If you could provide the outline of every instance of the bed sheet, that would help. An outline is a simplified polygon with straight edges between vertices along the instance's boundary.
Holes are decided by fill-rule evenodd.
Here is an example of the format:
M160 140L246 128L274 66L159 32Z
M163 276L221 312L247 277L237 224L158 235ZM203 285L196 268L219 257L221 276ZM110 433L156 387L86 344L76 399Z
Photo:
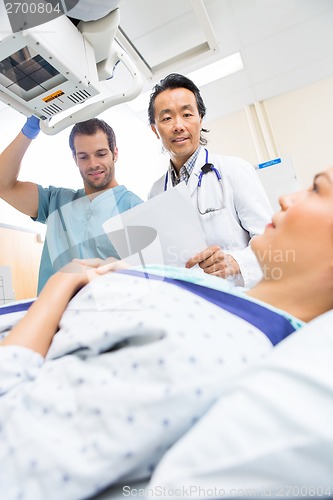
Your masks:
M8 332L25 313L35 299L36 298L31 298L33 299L28 299L10 302L10 303L0 306L0 341L4 336Z
M162 485L171 493L167 498L176 500L176 491L182 488L193 492L192 498L206 499L208 491L219 492L217 496L223 498L309 498L324 499L333 497L333 477L332 473L333 453L333 311L329 311L307 324L298 334L288 337L270 352L262 363L250 368L232 382L224 393L195 426L165 454L154 473L149 487L153 488Z

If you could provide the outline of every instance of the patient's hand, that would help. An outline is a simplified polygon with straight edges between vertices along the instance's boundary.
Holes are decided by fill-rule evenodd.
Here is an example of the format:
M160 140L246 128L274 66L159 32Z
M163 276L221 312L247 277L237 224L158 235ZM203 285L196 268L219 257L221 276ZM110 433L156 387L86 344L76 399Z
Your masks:
M118 260L112 257L104 260L99 258L83 259L73 259L73 261L62 269L62 271L68 269L69 272L83 272L88 273L89 278L92 279L100 275L107 274L105 273L131 268L124 260Z
M99 259L91 259L83 260L75 259L61 269L50 277L40 294L38 298L29 309L26 314L14 327L6 338L2 341L1 346L4 347L11 345L22 346L30 349L44 356L46 355L53 337L57 330L60 318L72 296L91 280L108 272L117 270L127 268L127 264L122 261L116 261L114 258L105 260Z
M130 267L123 261L115 259L112 257L105 260L99 258L87 259L74 259L60 269L60 270L50 277L45 287L53 290L54 291L65 287L68 293L71 293L71 296L75 295L81 288L97 277L112 271L116 271ZM68 297L69 300L72 297Z

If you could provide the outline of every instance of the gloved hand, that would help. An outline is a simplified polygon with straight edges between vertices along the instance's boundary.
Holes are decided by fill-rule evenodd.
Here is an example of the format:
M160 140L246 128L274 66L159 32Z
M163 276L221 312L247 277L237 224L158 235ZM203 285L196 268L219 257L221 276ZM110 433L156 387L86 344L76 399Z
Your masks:
M26 122L21 131L24 135L30 139L35 139L38 135L40 131L40 119L33 115L29 117L28 117Z

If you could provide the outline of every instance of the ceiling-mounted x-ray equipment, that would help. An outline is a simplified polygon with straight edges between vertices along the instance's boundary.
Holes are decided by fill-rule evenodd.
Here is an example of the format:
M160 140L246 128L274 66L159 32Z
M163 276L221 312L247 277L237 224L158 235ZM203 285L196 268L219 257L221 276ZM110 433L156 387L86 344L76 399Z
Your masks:
M106 16L96 21L81 21L76 27L67 16L63 15L38 26L15 33L9 33L0 29L0 100L26 116L35 115L41 119L41 128L47 134L52 135L77 122L86 120L96 116L112 106L134 99L141 91L143 83L140 73L132 59L115 39L120 20L119 9L117 8ZM114 87L112 83L117 80L118 68L120 75L124 68L130 79L129 88L122 88L123 80Z

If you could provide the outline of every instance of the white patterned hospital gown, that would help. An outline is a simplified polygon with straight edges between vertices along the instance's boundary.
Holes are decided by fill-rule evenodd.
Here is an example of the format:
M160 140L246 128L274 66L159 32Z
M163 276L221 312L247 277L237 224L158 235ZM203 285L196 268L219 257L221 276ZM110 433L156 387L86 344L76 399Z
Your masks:
M162 279L153 281L121 273L113 273L96 279L73 298L62 318L59 331L55 336L46 360L29 349L17 346L0 347L0 499L59 500L87 498L114 482L149 477L165 451L203 415L221 393L227 381L249 364L261 359L273 346L259 329L212 303ZM211 283L218 283L210 276Z

